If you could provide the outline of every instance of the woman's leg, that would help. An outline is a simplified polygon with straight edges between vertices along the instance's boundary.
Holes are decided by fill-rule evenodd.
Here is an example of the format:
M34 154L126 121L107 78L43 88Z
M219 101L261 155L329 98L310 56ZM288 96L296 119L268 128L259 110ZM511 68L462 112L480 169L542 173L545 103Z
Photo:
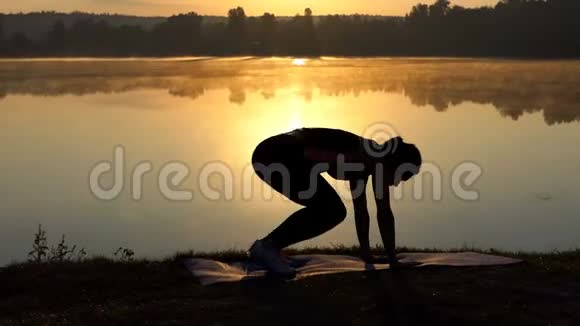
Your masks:
M306 206L292 214L279 226L263 239L270 241L276 248L281 249L299 242L316 237L330 230L342 222L346 216L346 209L340 198L336 192L326 180L322 176L317 175L315 181L316 191L312 197L305 199L294 192L290 192L291 196L289 198L295 202ZM291 176L291 181L297 182L296 178Z
M252 160L256 172L261 179L273 188L291 200L305 207L289 216L286 220L263 240L269 240L276 248L280 249L302 241L316 237L330 230L343 221L346 215L346 209L339 196L329 183L321 175L312 173L312 165L303 160L303 149L295 145L287 135L273 136L259 145L254 153Z

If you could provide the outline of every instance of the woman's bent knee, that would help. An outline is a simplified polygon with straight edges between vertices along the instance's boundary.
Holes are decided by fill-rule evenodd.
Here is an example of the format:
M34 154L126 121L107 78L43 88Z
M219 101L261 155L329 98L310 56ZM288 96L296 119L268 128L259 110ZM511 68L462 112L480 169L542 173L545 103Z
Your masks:
M346 208L342 201L338 200L339 201L333 201L319 202L313 205L315 209L317 209L318 213L331 224L336 225L341 223L346 218L347 212Z
M333 207L331 210L331 212L334 217L336 223L338 224L342 222L346 218L347 212L345 205L341 202L333 205Z

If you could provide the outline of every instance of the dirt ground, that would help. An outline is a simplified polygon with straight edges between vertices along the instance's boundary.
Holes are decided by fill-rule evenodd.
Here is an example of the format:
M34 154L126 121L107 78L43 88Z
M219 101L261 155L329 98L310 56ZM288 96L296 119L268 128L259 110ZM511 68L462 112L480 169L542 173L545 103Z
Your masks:
M580 325L580 270L576 264L578 260L576 256L546 261L541 257L534 257L531 262L511 266L493 267L427 267L394 271L382 271L328 275L287 282L268 280L216 285L203 287L177 261L120 263L102 260L78 263L14 265L0 270L0 325L28 324L59 325L93 324L230 325L327 325L369 325L460 324L471 325Z

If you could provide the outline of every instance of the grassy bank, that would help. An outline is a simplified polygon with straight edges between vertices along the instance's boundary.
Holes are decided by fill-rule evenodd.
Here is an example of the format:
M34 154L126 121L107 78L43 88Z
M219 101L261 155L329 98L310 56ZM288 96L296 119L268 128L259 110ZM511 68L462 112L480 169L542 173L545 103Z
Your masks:
M332 323L339 324L371 325L388 323L392 325L441 322L458 322L474 324L504 324L571 325L580 323L580 251L544 254L491 252L524 259L526 263L512 266L465 268L431 267L397 271L384 271L330 275L291 282L260 281L202 287L181 265L180 260L185 257L206 257L227 261L245 258L243 252L231 251L212 253L180 253L171 258L158 261L119 261L103 258L93 258L75 262L32 263L16 264L0 269L0 325L25 324L160 324L235 325L250 323L261 325ZM341 247L328 249L307 249L288 253L313 253L356 254L356 248ZM417 251L403 248L402 251Z

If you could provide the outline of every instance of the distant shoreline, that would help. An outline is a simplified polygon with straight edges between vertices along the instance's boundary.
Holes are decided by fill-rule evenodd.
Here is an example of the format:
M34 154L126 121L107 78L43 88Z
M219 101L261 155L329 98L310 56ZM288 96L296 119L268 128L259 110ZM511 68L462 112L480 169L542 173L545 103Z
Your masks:
M580 58L580 46L572 40L578 39L580 8L580 2L567 0L536 0L498 1L495 6L463 7L446 0L428 4L416 3L405 16L319 14L308 8L294 16L277 16L265 10L261 16L247 15L243 7L230 8L225 16L208 16L193 12L180 13L169 17L155 17L151 18L123 15L97 15L79 12L67 14L48 12L24 14L0 14L0 56L8 57L95 56L125 57L130 56L161 57L181 55L209 55L213 56L254 55L264 56L277 55L309 56L332 55L365 57L384 56L427 56L545 58Z

